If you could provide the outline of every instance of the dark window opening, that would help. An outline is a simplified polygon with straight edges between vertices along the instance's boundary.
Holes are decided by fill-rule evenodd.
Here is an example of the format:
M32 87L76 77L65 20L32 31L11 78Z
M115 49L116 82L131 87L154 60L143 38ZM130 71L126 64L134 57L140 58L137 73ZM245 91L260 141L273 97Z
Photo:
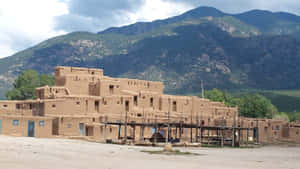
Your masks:
M153 104L154 100L151 96L150 101L150 107L153 107Z
M4 109L5 108L9 107L7 105L3 105Z
M177 110L177 105L176 101L173 101L173 106L172 110L176 112Z
M125 111L129 111L129 101L125 101Z
M95 101L95 111L99 112L99 101Z
M110 132L111 133L112 133L112 129L111 126L109 130Z
M114 86L113 85L109 85L109 89L111 95L112 94L114 93Z
M92 122L95 122L95 118L91 119L94 121Z
M32 104L29 104L29 108L30 110L34 107L33 106Z
M54 108L57 106L54 104L51 106Z
M138 97L136 96L134 96L134 105L137 106L138 106Z
M75 103L78 105L80 105L80 102L78 101Z
M88 100L86 100L86 111L88 111Z
M20 104L16 104L16 109L20 109L21 107L21 105Z
M137 117L141 117L143 115L139 113L138 112Z

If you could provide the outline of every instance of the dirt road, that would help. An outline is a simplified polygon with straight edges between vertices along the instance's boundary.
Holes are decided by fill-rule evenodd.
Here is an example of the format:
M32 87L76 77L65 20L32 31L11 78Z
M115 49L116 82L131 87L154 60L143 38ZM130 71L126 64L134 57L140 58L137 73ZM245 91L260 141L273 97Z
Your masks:
M300 169L300 147L268 147L253 149L221 148L182 148L181 151L186 151L201 154L197 156L191 155L183 155L179 156L171 155L152 155L140 151L145 150L160 150L160 148L110 145L77 140L55 139L45 139L27 138L0 136L0 169L136 169L191 169L234 169Z

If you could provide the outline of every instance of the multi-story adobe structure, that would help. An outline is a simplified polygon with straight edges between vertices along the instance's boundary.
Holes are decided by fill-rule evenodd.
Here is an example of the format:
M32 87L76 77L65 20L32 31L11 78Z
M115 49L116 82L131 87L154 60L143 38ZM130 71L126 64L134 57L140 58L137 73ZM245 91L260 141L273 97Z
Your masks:
M253 119L238 117L238 107L228 107L223 103L211 101L193 96L181 96L167 95L163 93L164 87L163 83L132 79L119 78L115 78L104 76L102 69L95 69L72 67L64 67L60 66L55 68L54 74L55 82L55 86L47 86L36 89L36 99L23 101L0 101L0 134L17 136L50 137L62 136L67 137L87 137L95 140L129 138L133 136L137 139L144 138L142 139L151 138L159 129L151 127L142 128L142 127L133 128L122 125L107 125L107 122L126 123L154 124L157 123L171 123L196 124L200 126L231 126L252 128L256 127L258 128L252 131L238 133L240 140L247 140L252 137L256 138L259 142L270 142L276 140L287 140L300 142L300 124L293 124L283 121L276 121L268 119ZM166 137L167 132L169 137L176 138L180 137L180 141L193 141L197 140L199 131L194 128L185 128L181 129L173 128L166 132L166 128L162 128L161 137ZM213 136L218 134L217 130L211 132L202 130L201 137L205 135Z

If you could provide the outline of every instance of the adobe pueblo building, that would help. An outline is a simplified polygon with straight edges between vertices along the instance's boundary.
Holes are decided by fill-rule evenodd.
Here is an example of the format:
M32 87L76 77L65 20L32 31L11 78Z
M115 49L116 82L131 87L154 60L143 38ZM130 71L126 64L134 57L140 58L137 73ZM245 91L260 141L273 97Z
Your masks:
M102 69L95 69L72 67L63 67L59 66L54 69L55 86L51 87L47 86L36 89L36 100L16 101L0 101L0 134L15 136L44 137L75 137L85 138L98 141L111 141L150 142L154 143L159 142L195 142L208 143L219 142L221 145L226 144L240 144L254 142L266 142L287 141L300 142L300 124L266 119L254 119L238 117L238 107L227 107L224 103L214 102L207 99L200 98L193 96L181 96L167 95L163 93L164 85L160 82L154 82L141 80L120 78L115 78L104 76Z

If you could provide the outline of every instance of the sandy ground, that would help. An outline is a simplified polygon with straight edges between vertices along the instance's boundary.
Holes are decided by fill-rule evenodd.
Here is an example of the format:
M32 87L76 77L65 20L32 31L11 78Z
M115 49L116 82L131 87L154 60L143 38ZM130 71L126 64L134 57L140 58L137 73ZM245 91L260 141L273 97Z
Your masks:
M234 169L300 169L300 147L266 147L254 149L248 149L226 148L222 149L218 148L182 148L179 150L202 154L197 156L189 155L180 156L170 155L153 155L145 153L140 150L160 150L161 148L108 145L77 140L55 139L43 139L0 136L0 168L4 169L91 169L132 169L136 168L143 169L177 169L175 168L184 169Z

